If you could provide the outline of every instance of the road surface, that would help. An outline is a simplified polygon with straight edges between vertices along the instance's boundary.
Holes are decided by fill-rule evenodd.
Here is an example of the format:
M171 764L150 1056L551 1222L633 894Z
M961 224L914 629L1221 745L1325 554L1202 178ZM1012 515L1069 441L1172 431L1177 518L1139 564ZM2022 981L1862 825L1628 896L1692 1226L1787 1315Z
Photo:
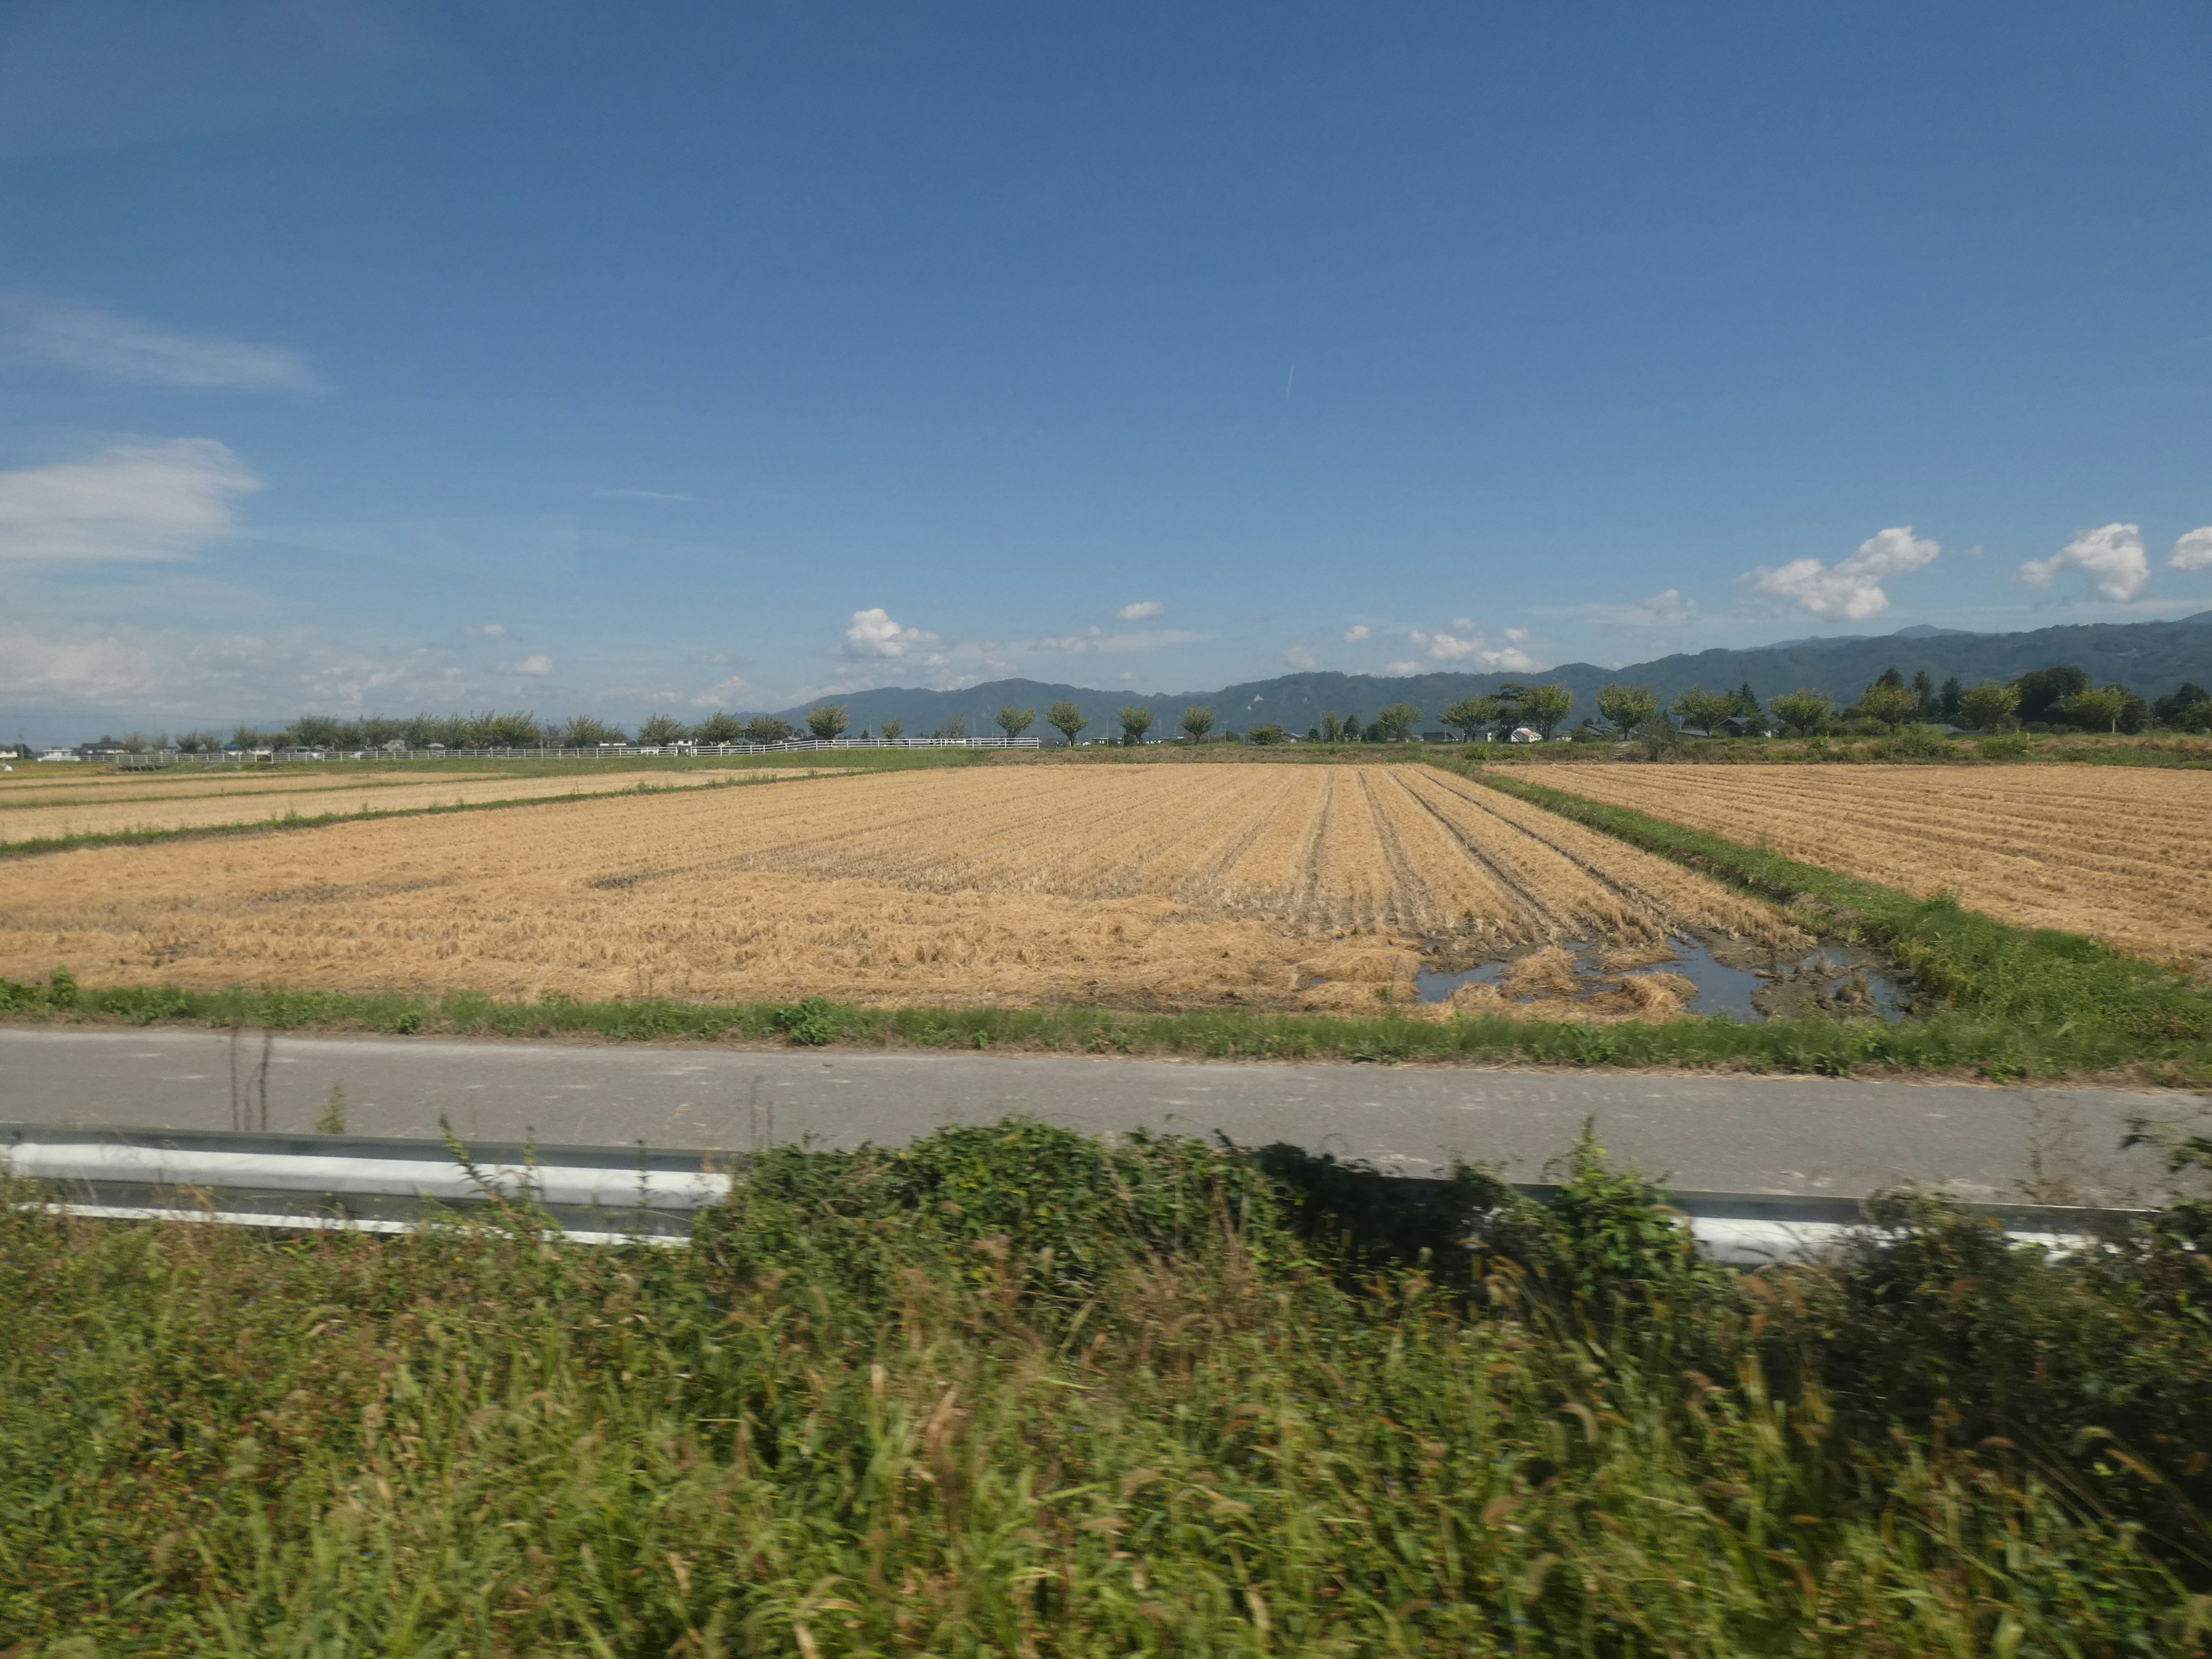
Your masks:
M2135 1115L2212 1131L2212 1100L2196 1095L2089 1088L2022 1089L1828 1079L1352 1065L1305 1066L1095 1058L276 1035L268 1041L265 1127L292 1133L311 1129L340 1087L350 1133L434 1138L443 1116L465 1139L737 1150L807 1138L826 1146L901 1142L949 1124L988 1121L1018 1112L1092 1133L1150 1127L1261 1143L1285 1140L1421 1175L1462 1158L1501 1164L1513 1179L1534 1180L1590 1117L1609 1153L1690 1189L1854 1197L1901 1181L1921 1182L1972 1200L2122 1204L2160 1191L2157 1159L2118 1148ZM165 1027L129 1031L0 1028L0 1120L55 1125L198 1129L263 1127L263 1038Z

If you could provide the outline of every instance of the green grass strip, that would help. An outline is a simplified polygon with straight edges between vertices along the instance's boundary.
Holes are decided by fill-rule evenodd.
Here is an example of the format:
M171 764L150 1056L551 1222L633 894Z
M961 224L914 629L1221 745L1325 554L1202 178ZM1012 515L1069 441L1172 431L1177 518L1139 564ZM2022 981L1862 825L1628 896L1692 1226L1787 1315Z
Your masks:
M2120 1054L2141 1060L2202 1058L2212 1047L2212 996L2184 975L2063 930L2021 928L1965 908L1952 893L1923 898L1518 777L1474 768L1453 768L1464 776L1741 888L1791 905L1812 931L1878 943L1900 963L1923 990L1945 1000L1954 1014L1977 1017L2016 1030L2024 1044L2047 1056L2079 1055L2084 1065L2112 1064Z

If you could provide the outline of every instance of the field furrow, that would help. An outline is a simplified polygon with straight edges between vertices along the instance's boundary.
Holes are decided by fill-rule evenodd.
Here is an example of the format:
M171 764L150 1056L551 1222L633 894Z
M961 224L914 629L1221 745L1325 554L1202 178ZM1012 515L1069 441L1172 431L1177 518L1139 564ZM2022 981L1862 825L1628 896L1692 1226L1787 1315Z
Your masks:
M1715 768L1689 765L1566 765L1546 769L1543 781L1576 794L1638 811L1801 860L1923 895L1953 890L1969 906L2018 925L2068 929L2154 960L2192 965L2212 958L2212 773L2145 769L2034 766L1964 769L1903 767Z

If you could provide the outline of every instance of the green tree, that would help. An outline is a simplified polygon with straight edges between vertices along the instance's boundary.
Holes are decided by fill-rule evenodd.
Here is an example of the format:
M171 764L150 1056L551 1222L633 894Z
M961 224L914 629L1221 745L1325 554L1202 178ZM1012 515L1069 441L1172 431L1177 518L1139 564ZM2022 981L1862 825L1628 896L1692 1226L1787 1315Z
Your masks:
M1678 696L1670 705L1670 711L1688 727L1711 733L1735 713L1735 700L1732 693L1707 691L1694 684L1690 690Z
M1602 688L1596 697L1600 713L1623 735L1634 732L1659 714L1659 700L1649 686L1612 683Z
M1956 675L1948 678L1937 693L1937 714L1943 722L1958 723L1962 712L1963 686Z
M1047 711L1046 718L1048 724L1060 731L1069 746L1074 746L1081 732L1091 724L1079 705L1072 701L1063 700L1053 703Z
M1547 740L1576 706L1576 697L1571 690L1560 683L1530 687L1521 698L1520 711L1522 717L1534 725Z
M1357 739L1358 724L1356 717L1348 722L1332 711L1324 714L1317 731L1318 739L1330 744Z
M1401 743L1407 741L1423 717L1421 710L1403 701L1380 710L1375 723L1380 727L1382 740Z
M1480 740L1480 734L1493 726L1499 717L1502 704L1496 696L1469 696L1458 699L1443 710L1441 717L1446 726L1459 730L1464 741L1472 743Z
M2058 704L2056 710L2069 721L2087 730L2117 732L2127 707L2128 695L2124 689L2116 685L2078 690Z
M1209 707L1193 706L1185 709L1179 723L1194 746L1202 744L1217 722L1215 714Z
M968 726L965 717L962 715L954 715L946 720L939 735L948 740L964 741L968 736Z
M774 744L787 741L793 736L795 728L787 720L776 715L759 715L747 720L744 730L747 739L754 744Z
M1916 699L1915 716L1921 722L1933 721L1940 714L1940 694L1931 676L1924 668L1916 672L1910 685Z
M1118 710L1116 718L1122 729L1124 746L1141 746L1155 720L1154 711L1146 706L1128 705Z
M995 723L1000 726L1006 738L1012 739L1020 737L1036 720L1035 708L1018 708L1010 703L1002 707L994 717Z
M881 723L880 735L885 741L898 741L903 737L903 719L895 718Z
M1834 704L1827 694L1808 687L1773 697L1771 709L1775 717L1783 722L1787 730L1802 738L1817 735L1827 729L1834 716Z
M689 728L672 716L656 713L650 715L638 728L637 739L640 744L663 746L685 739L690 735Z
M1885 689L1905 689L1905 682L1900 671L1893 666L1885 669L1874 683L1874 686Z
M1888 684L1878 679L1861 698L1857 706L1862 716L1878 721L1893 732L1917 712L1918 700L1911 688L1904 684L1900 675L1897 684Z
M2055 665L2024 673L2013 683L2021 694L2016 716L2023 724L2046 723L2061 717L2057 707L2067 699L2090 688L2089 678L2084 670L2073 665Z
M2160 698L2154 706L2154 718L2160 725L2183 730L2197 730L2202 714L2198 711L2212 708L2212 693L2193 682L2185 682L2176 690Z
M1996 732L2011 724L2021 702L2021 691L2016 684L2008 684L1991 680L1982 683L1960 693L1959 707L1966 724L1984 732Z
M185 732L176 738L176 747L183 753L212 753L219 751L222 746L220 738L211 732L202 729Z
M1264 746L1279 745L1285 742L1286 734L1280 724L1268 724L1248 729L1243 739L1249 744Z
M743 741L744 735L744 725L733 716L723 711L718 710L697 726L695 734L699 741L705 744L726 744Z
M809 710L805 716L807 727L815 738L826 741L834 739L844 732L848 725L847 706L841 704L825 704Z
M616 744L624 741L624 734L620 727L600 720L592 716L578 714L571 716L562 731L562 746L570 748L590 748L604 744Z

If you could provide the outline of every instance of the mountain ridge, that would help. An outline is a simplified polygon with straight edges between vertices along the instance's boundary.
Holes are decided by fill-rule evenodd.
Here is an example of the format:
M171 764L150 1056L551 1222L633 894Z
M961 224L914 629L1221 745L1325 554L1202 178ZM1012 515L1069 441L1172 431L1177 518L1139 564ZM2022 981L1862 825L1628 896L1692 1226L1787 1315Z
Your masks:
M1426 725L1439 725L1443 707L1462 696L1485 695L1512 681L1565 684L1577 697L1575 720L1595 713L1597 690L1614 681L1648 684L1665 701L1695 685L1730 690L1748 680L1762 699L1806 686L1842 700L1853 700L1887 667L1908 676L1924 669L1939 683L1954 675L1968 684L2063 663L2081 666L2097 684L2118 681L2154 699L2191 680L2212 684L2212 610L2176 621L2073 624L2008 635L1914 628L1884 635L1834 636L1669 655L1613 670L1583 662L1564 663L1537 673L1437 672L1395 677L1305 671L1200 691L1140 694L1019 678L994 681L950 691L891 686L825 697L775 713L799 724L812 708L842 702L853 733L900 719L911 736L939 729L957 716L978 734L989 731L994 710L1006 703L1035 709L1039 723L1051 702L1073 701L1091 721L1091 736L1115 729L1118 708L1137 704L1154 710L1157 731L1173 732L1184 708L1195 704L1212 708L1221 731L1273 723L1303 732L1328 712L1370 720L1384 707L1406 701L1422 709Z

